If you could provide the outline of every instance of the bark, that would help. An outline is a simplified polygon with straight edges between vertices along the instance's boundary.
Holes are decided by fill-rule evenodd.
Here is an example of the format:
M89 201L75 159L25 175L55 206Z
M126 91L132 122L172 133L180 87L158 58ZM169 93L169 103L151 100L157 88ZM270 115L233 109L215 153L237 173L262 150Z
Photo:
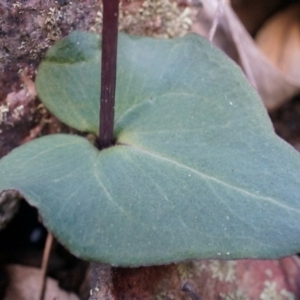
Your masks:
M36 68L47 49L57 40L66 35L72 30L76 29L83 30L100 30L100 24L97 18L97 13L100 9L100 1L96 0L78 1L61 0L57 1L51 0L26 0L22 1L10 0L0 0L0 14L1 18L0 23L0 99L3 99L10 92L19 90L21 84L20 75L23 69L27 69L33 77Z
M112 270L111 266L97 263L92 263L91 266L91 285L90 296L89 300L116 300L116 299L112 293L113 289L112 274Z

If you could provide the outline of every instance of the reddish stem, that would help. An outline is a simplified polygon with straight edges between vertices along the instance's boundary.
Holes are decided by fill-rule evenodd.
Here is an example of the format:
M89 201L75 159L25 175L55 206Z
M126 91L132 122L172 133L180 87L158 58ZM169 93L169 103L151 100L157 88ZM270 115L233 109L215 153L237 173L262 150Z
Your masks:
M119 0L103 0L103 21L102 44L102 57L101 80L100 112L99 136L98 141L98 146L100 150L109 147L113 144L114 111L115 96L116 76L117 52L118 22L118 12Z

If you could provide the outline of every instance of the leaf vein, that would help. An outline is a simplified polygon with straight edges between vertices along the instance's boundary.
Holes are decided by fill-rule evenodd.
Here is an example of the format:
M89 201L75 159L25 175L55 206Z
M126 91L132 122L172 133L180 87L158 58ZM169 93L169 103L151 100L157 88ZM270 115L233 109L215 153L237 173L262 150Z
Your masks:
M130 147L137 151L153 157L157 159L165 161L177 166L177 167L185 169L207 180L213 181L228 188L235 190L243 194L245 194L251 197L265 201L270 202L276 205L285 209L294 211L300 214L300 210L281 203L274 199L270 197L258 195L252 193L240 187L234 186L233 185L204 173L197 170L183 163L167 157L158 154L137 146L135 145L130 145Z

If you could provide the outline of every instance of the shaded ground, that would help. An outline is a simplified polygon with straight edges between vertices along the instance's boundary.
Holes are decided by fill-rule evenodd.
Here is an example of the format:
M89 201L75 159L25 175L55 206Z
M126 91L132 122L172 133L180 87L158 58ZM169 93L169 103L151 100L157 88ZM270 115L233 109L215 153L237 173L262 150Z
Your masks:
M293 99L285 104L278 110L270 114L276 133L285 140L292 145L300 152L300 97L298 96Z

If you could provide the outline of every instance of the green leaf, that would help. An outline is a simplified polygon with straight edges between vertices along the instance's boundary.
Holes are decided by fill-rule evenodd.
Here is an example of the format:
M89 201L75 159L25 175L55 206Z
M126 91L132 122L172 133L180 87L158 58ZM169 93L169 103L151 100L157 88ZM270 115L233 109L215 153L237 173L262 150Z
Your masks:
M251 258L276 258L300 251L300 159L298 153L276 136L260 99L247 83L240 70L220 52L203 39L194 35L172 40L159 40L126 36L122 34L119 41L118 72L115 129L116 145L100 152L84 138L68 135L53 135L38 139L15 150L0 161L0 190L18 189L31 204L38 208L46 224L62 243L80 257L121 266L133 266L159 264L194 258L219 258L226 259ZM39 70L37 81L38 93L47 107L67 124L84 131L97 132L98 121L100 41L96 35L76 32L55 45L48 53Z

